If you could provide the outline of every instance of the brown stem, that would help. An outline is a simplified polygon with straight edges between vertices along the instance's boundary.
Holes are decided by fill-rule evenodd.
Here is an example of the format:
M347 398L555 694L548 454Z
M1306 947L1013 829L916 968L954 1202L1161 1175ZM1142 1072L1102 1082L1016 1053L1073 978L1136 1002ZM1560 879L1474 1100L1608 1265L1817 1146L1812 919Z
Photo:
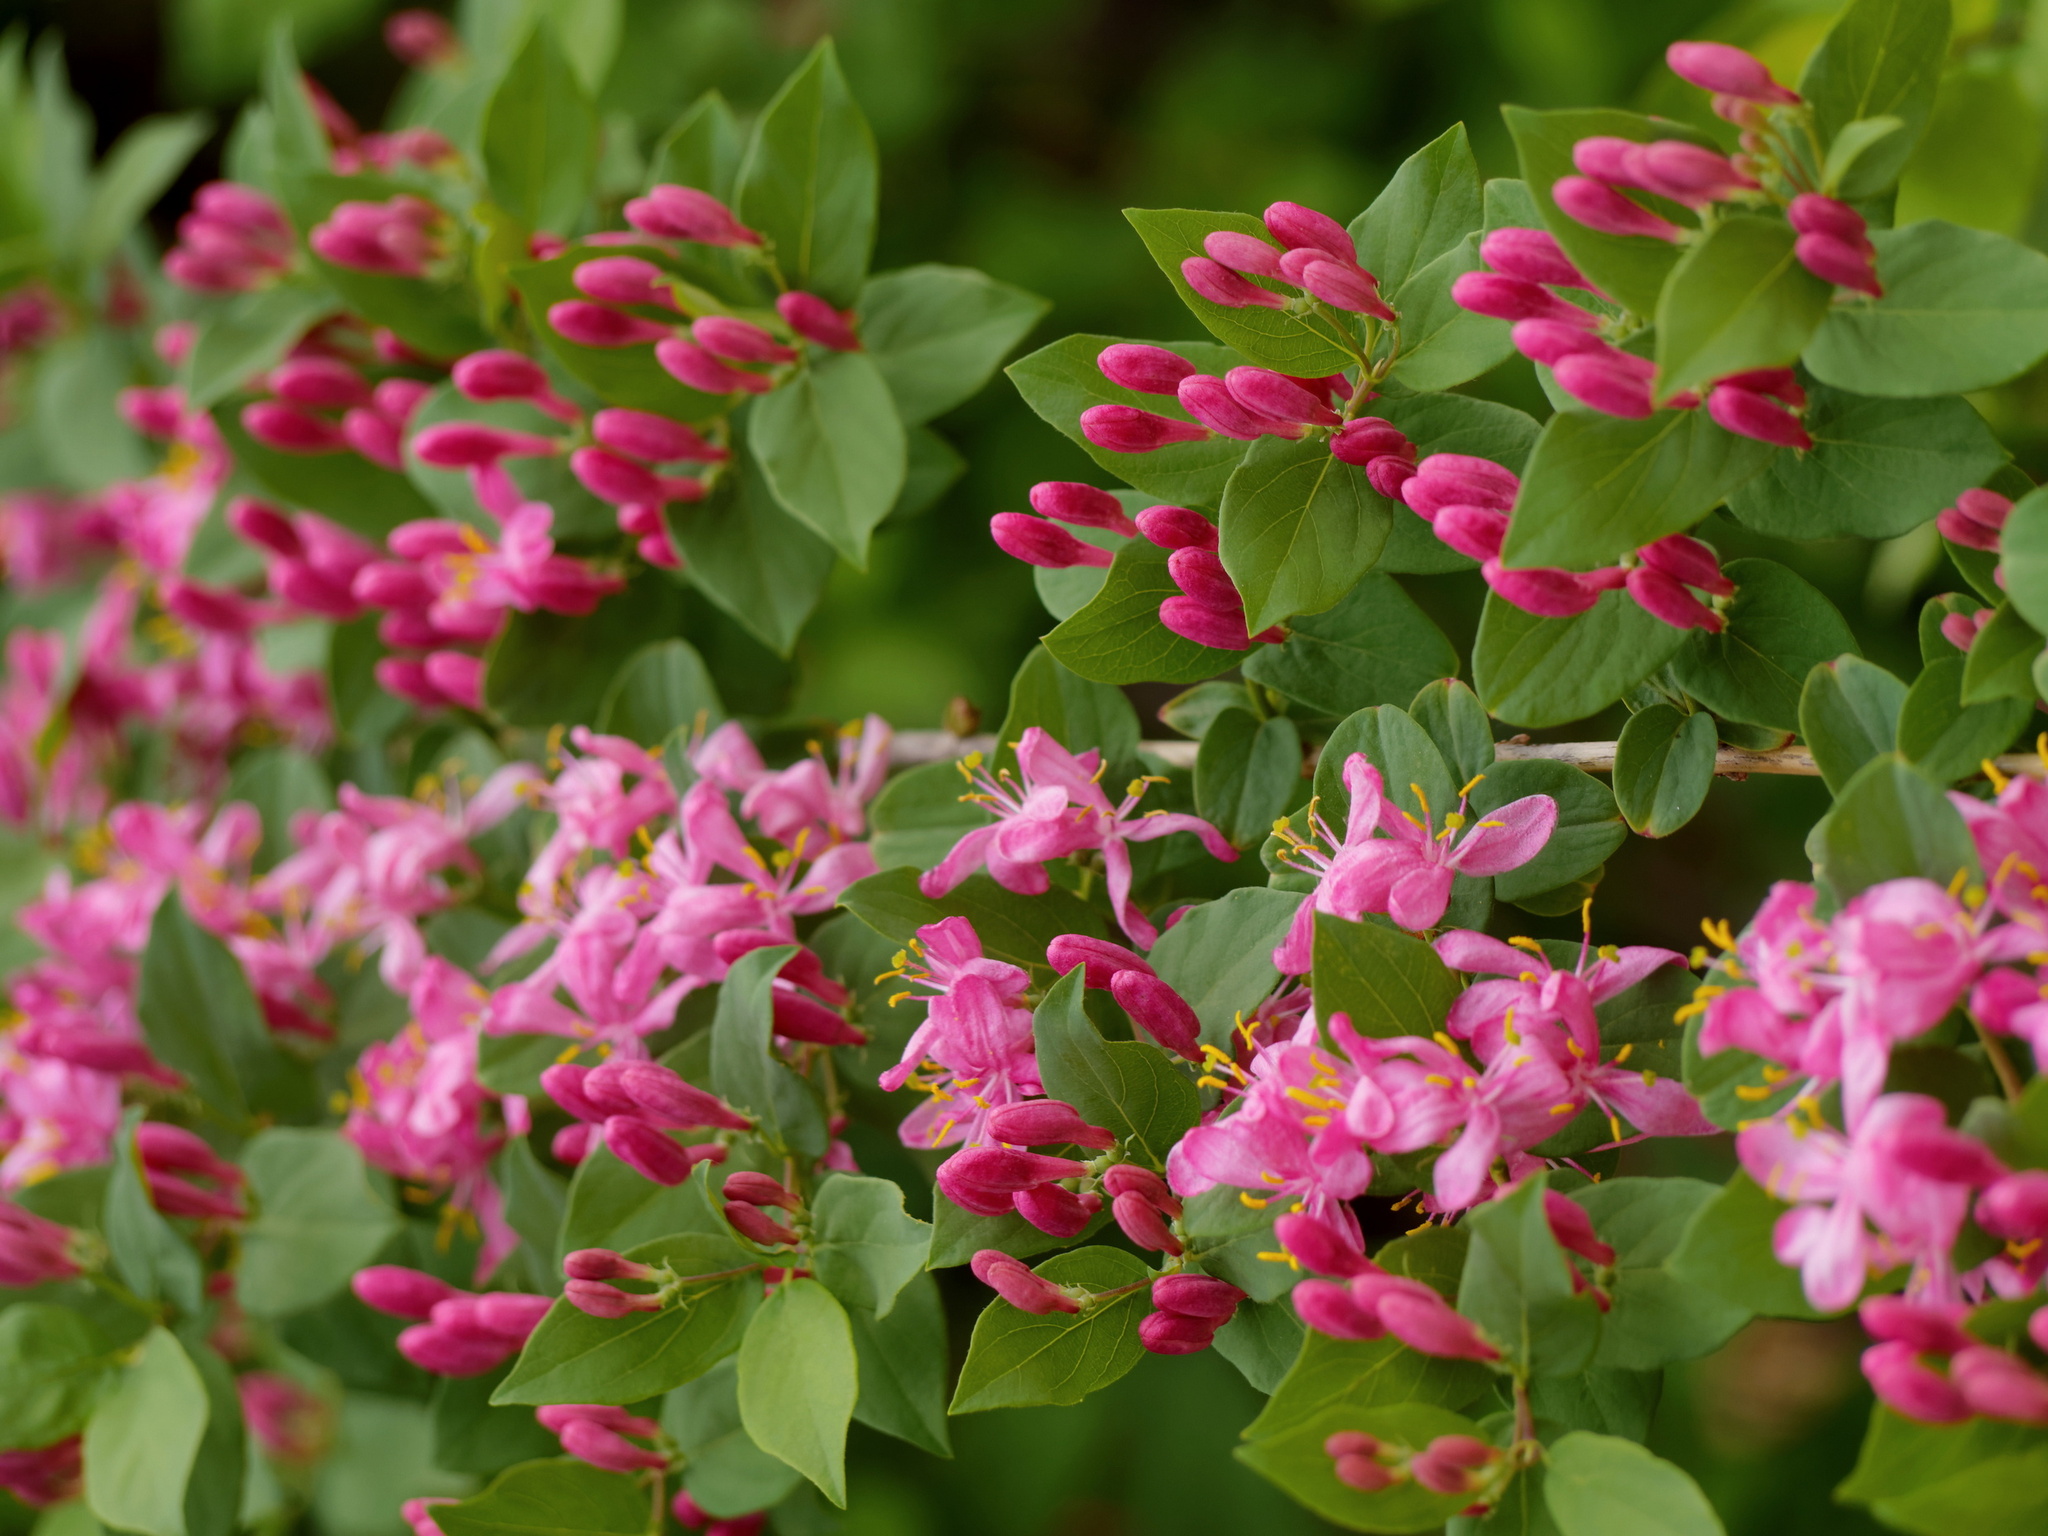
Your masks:
M2017 1105L2025 1091L2013 1061L2000 1040L1973 1017L1972 1021L1993 1070L2008 1101Z

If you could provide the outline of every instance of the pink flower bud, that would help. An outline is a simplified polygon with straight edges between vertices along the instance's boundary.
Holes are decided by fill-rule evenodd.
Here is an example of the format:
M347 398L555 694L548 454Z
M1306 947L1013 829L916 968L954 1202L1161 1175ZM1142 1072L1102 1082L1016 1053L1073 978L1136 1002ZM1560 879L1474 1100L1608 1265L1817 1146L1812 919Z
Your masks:
M1006 1147L966 1147L949 1158L939 1169L942 1186L1009 1195L1045 1182L1081 1176L1086 1170L1083 1164L1072 1159L1028 1152Z
M78 1498L81 1491L82 1465L80 1436L76 1434L43 1448L0 1451L0 1487L31 1508L40 1509Z
M641 258L621 255L597 258L580 264L574 269L572 280L577 290L589 298L611 304L641 305L675 310L677 305L666 274L654 264Z
M292 404L319 409L340 409L367 404L370 399L370 387L357 370L339 359L315 356L295 358L272 369L266 378L267 385L277 397Z
M1699 207L1757 187L1758 182L1722 154L1679 140L1662 140L1633 148L1626 159L1638 185L1672 200Z
M341 423L340 435L347 446L369 461L391 471L402 472L404 468L402 430L400 425L372 409L356 408L347 412Z
M1279 294L1264 288L1208 257L1190 257L1182 261L1180 270L1189 287L1201 298L1226 307L1238 308L1256 306L1282 309L1287 301Z
M1355 265L1358 259L1355 245L1344 227L1329 216L1296 203L1281 201L1268 206L1264 215L1264 223L1273 236L1288 248L1313 247L1330 252Z
M1890 1295L1869 1298L1859 1305L1858 1316L1866 1331L1876 1340L1905 1342L1917 1353L1952 1354L1977 1342L1961 1326L1969 1311L1968 1306L1916 1301Z
M235 227L252 236L265 236L280 240L289 238L290 227L277 204L255 187L235 182L217 181L201 186L194 197L194 209L199 213Z
M1187 595L1205 607L1241 615L1243 607L1241 597L1215 551L1189 548L1175 551L1168 559L1168 572Z
M762 394L774 386L766 376L729 367L698 345L671 335L656 346L656 358L665 371L684 385L708 394L724 394L740 391Z
M2048 1307L2036 1308L2028 1320L2027 1329L2028 1335L2037 1348L2048 1351Z
M551 1404L536 1408L534 1415L537 1422L551 1433L559 1435L569 1424L580 1421L592 1423L617 1433L652 1438L661 1431L657 1421L629 1413L621 1407L595 1404Z
M1483 563L1498 560L1510 523L1508 514L1498 510L1462 505L1441 507L1432 521L1434 533L1445 544L1472 559Z
M795 1235L790 1229L766 1214L754 1204L729 1199L722 1207L727 1221L742 1235L758 1245L768 1247L788 1246L794 1243Z
M1343 425L1331 438L1331 452L1342 461L1362 467L1381 457L1390 455L1412 461L1417 451L1415 445L1397 428L1379 418L1358 418Z
M1587 611L1599 600L1600 590L1578 573L1554 568L1531 568L1509 569L1494 560L1482 563L1482 574L1492 591L1513 605L1540 616L1566 617Z
M1614 1247L1598 1240L1590 1217L1585 1208L1565 1195L1553 1190L1546 1190L1543 1203L1546 1222L1555 1240L1566 1251L1577 1254L1595 1265L1612 1266L1616 1257Z
M1468 311L1510 321L1544 319L1590 331L1596 329L1599 322L1595 315L1551 294L1547 289L1533 282L1489 272L1467 272L1455 279L1452 288L1453 301Z
M340 431L334 424L283 402L267 400L252 403L244 407L240 417L242 426L257 442L276 451L304 455L329 453L342 450L347 444Z
M727 361L754 363L784 363L797 359L796 351L777 342L772 335L760 327L739 319L723 316L704 316L692 322L691 333L696 343L714 356Z
M1993 1236L2013 1241L2026 1242L2048 1238L2048 1170L2028 1170L2010 1174L1991 1184L1978 1199L1975 1211L1977 1223Z
M1117 343L1105 348L1098 356L1098 368L1111 383L1139 392L1166 395L1175 395L1180 382L1199 371L1191 363L1167 349L1136 343Z
M727 1175L722 1188L723 1197L728 1201L757 1206L774 1206L794 1212L802 1209L803 1203L799 1197L772 1176L754 1171L740 1170Z
M1338 1480L1359 1491L1369 1493L1381 1491L1399 1480L1393 1470L1368 1455L1344 1454L1336 1457L1333 1471Z
M1138 1195L1169 1215L1177 1218L1182 1214L1183 1206L1159 1175L1138 1165L1123 1163L1112 1166L1103 1173L1101 1180L1102 1187L1112 1198L1125 1194Z
M1679 244L1685 239L1685 230L1627 198L1612 188L1586 175L1562 177L1552 188L1552 196L1559 209L1576 222L1598 232L1623 236L1642 236Z
M1057 525L1040 518L1018 513L997 513L991 519L991 534L995 543L1014 558L1042 568L1061 569L1083 566L1106 568L1114 563L1111 551L1083 542Z
M1796 232L1802 235L1825 234L1860 250L1868 246L1867 221L1849 205L1834 198L1815 193L1802 193L1794 198L1786 210L1788 220Z
M1499 1351L1481 1337L1474 1323L1459 1314L1433 1290L1425 1286L1414 1289L1386 1289L1378 1298L1375 1310L1388 1332L1419 1352L1442 1357L1491 1361L1499 1358Z
M438 709L446 702L440 693L427 678L422 663L417 659L385 655L373 665L373 677L381 689L426 709Z
M1677 579L1646 565L1640 565L1626 572L1626 589L1637 604L1664 623L1680 629L1702 629L1712 633L1721 632L1725 621L1720 614L1699 600Z
M1255 415L1272 418L1279 421L1330 426L1339 425L1342 419L1336 412L1289 377L1261 368L1242 366L1231 369L1223 381L1231 396Z
M860 351L862 346L854 327L854 310L837 310L818 295L792 289L779 296L776 302L777 311L796 334L813 343L838 351Z
M1435 1440L1410 1461L1410 1473L1418 1485L1437 1493L1449 1495L1469 1493L1481 1486L1482 1480L1473 1474L1500 1456L1498 1449L1472 1437L1463 1435L1445 1435Z
M0 1201L0 1287L22 1289L75 1276L81 1272L71 1255L72 1230L8 1202Z
M407 424L431 390L431 386L419 380L393 378L380 381L372 390L373 409L401 426Z
M1054 1283L1032 1272L1023 1262L996 1249L985 1249L976 1253L970 1262L970 1269L976 1277L996 1291L1010 1305L1032 1315L1044 1315L1054 1312L1077 1313L1080 1305Z
M602 1470L625 1473L662 1468L667 1465L667 1457L658 1452L636 1446L616 1432L586 1420L576 1420L564 1426L559 1433L563 1449L570 1455Z
M1629 419L1644 419L1654 414L1656 408L1651 389L1655 366L1650 361L1611 349L1600 352L1581 352L1562 357L1553 366L1553 375L1559 387L1583 404L1603 413Z
M522 354L506 350L488 350L470 354L458 360L451 371L452 382L462 394L472 400L527 399L549 391L549 380L540 364Z
M587 1077L583 1084L592 1097L613 1085L627 1097L631 1112L671 1128L718 1128L736 1130L751 1130L752 1122L706 1091L689 1083L672 1069L653 1061L614 1062L594 1071L595 1084Z
M449 702L471 710L481 711L484 703L483 690L486 667L482 657L444 648L430 653L422 660L422 670L427 681Z
M185 417L185 407L182 392L174 388L158 389L135 387L122 390L117 397L117 406L124 421L138 433L155 438L170 438L177 432Z
M1638 555L1643 564L1688 585L1722 596L1734 595L1735 585L1720 569L1717 558L1710 547L1698 540L1682 534L1673 534L1640 548Z
M1234 609L1221 609L1210 607L1191 597L1179 596L1165 599L1160 606L1160 622L1173 633L1197 644L1220 650L1241 651L1249 648L1253 643L1241 605Z
M1138 533L1138 527L1124 510L1121 502L1111 493L1083 483L1054 481L1035 484L1029 493L1029 503L1041 516L1072 525L1105 529L1129 536Z
M527 1293L498 1291L484 1294L476 1300L476 1317L487 1331L522 1344L540 1324L550 1308L550 1297Z
M1380 1338L1387 1330L1375 1313L1360 1306L1346 1286L1332 1281L1311 1279L1297 1283L1292 1293L1295 1309L1304 1324L1312 1330L1337 1339L1360 1341Z
M411 1363L432 1374L458 1378L479 1375L492 1370L516 1351L516 1347L492 1338L453 1333L430 1323L421 1323L403 1330L395 1340L400 1354Z
M1599 355L1620 354L1609 343L1577 326L1549 320L1527 320L1516 323L1511 332L1511 339L1518 351L1535 362L1553 368L1566 357L1584 353Z
M1116 1001L1143 1030L1168 1049L1190 1059L1200 1060L1198 1039L1201 1025L1194 1011L1173 987L1155 974L1125 969L1112 977L1109 990ZM1206 552L1183 550L1171 557L1177 561Z
M1432 520L1441 508L1455 504L1509 512L1519 491L1519 478L1488 461L1457 455L1435 454L1417 466L1417 473L1402 485L1402 498L1408 507L1427 520Z
M412 69L434 69L454 61L461 55L461 45L450 23L441 16L427 10L409 9L392 14L384 23L383 36L386 46L399 61Z
M1707 408L1712 419L1726 430L1766 442L1802 450L1812 448L1812 440L1796 418L1779 403L1764 394L1720 383L1708 395Z
M182 1127L159 1121L143 1121L137 1125L134 1135L135 1148L146 1169L154 1171L191 1173L221 1182L240 1184L244 1176L239 1166L220 1157L202 1137Z
M1163 1252L1176 1257L1182 1254L1183 1248L1178 1238L1174 1236L1158 1208L1139 1194L1127 1192L1114 1197L1111 1204L1112 1214L1127 1238L1142 1249Z
M1972 1412L1987 1417L2034 1425L2048 1425L2048 1380L2010 1353L1993 1347L1975 1343L1957 1353L1950 1364L1950 1379Z
M1229 1320L1240 1304L1248 1298L1246 1292L1229 1282L1211 1276L1189 1273L1161 1276L1152 1283L1151 1296L1153 1306L1161 1311L1220 1324Z
M679 1185L688 1178L693 1162L682 1147L647 1120L614 1114L603 1122L604 1142L619 1159L652 1181L668 1186Z
M1877 1397L1891 1408L1923 1423L1957 1423L1971 1416L1971 1409L1959 1389L1943 1376L1920 1361L1911 1344L1895 1341L1872 1345L1861 1357L1861 1368Z
M1087 441L1110 452L1139 453L1154 451L1175 444L1202 441L1214 435L1204 427L1128 406L1105 404L1087 408L1079 416L1079 426Z
M652 413L614 406L597 412L592 422L593 437L603 446L654 464L682 461L697 463L723 462L730 457L728 451L708 442L687 424Z
M598 1128L590 1123L578 1121L565 1126L550 1139L550 1152L558 1161L572 1167L581 1163L589 1154L593 1138Z
M1998 537L2013 505L2010 499L1989 490L1973 489L1961 493L1954 507L1944 510L1937 518L1937 526L1943 537L1968 547L1994 551L1998 548Z
M1266 241L1254 236L1233 231L1215 231L1204 237L1203 248L1208 257L1220 264L1242 274L1270 277L1278 276L1281 251Z
M651 188L646 196L627 202L623 213L633 228L660 238L684 240L720 246L760 245L760 236L738 222L729 207L700 189L661 183Z
M1666 63L1681 79L1704 90L1764 104L1796 104L1800 99L1797 94L1775 83L1766 65L1754 56L1732 45L1710 42L1676 42L1667 47Z
M1348 312L1365 314L1389 322L1398 321L1398 315L1382 298L1375 282L1359 268L1325 261L1313 261L1306 264L1301 273L1301 286L1313 297L1325 303Z
M1922 1126L1902 1133L1892 1153L1900 1167L1928 1179L1980 1188L1994 1184L2006 1176L2007 1168L1980 1140L1948 1127Z
M506 457L548 456L558 451L557 441L535 434L494 427L478 422L444 422L423 429L410 440L413 453L423 462L434 467L452 469L491 465Z
M1297 424L1268 417L1243 405L1222 379L1210 375L1196 374L1182 381L1177 392L1182 408L1204 425L1225 436L1246 442L1267 435L1299 438L1303 429Z
M620 348L662 341L673 334L668 326L632 315L623 310L581 300L564 300L551 305L547 316L549 325L566 340L577 345L594 348Z
M829 1046L863 1045L867 1038L865 1033L847 1021L841 1013L789 987L777 985L771 997L774 1033L784 1039Z
M1220 536L1216 524L1193 509L1164 505L1141 509L1134 521L1142 535L1157 547L1173 550L1192 548L1214 550L1218 548Z
M657 1271L650 1266L629 1260L614 1250L595 1248L579 1250L566 1255L563 1261L563 1271L566 1278L589 1281L621 1279L648 1281L656 1279Z
M1044 1183L1016 1193L1013 1197L1014 1211L1040 1230L1064 1240L1080 1236L1103 1207L1100 1197L1093 1194L1078 1194L1056 1183Z
M1484 235L1480 248L1481 259L1494 271L1510 277L1546 285L1591 289L1593 285L1578 270L1552 236L1544 230L1505 226Z
M996 1141L1023 1146L1069 1144L1104 1151L1116 1145L1115 1133L1087 1122L1072 1105L1059 1100L1039 1099L997 1105L989 1114L985 1124L986 1133Z
M1812 274L1827 282L1875 297L1882 295L1883 289L1870 253L1827 232L1799 235L1794 247L1794 255Z
M590 494L615 506L641 502L658 505L668 500L663 478L637 463L602 448L579 448L570 455L570 467L576 478Z
M1200 1352L1212 1344L1218 1324L1209 1320L1158 1311L1141 1318L1138 1332L1141 1344L1149 1352L1167 1355L1186 1355Z

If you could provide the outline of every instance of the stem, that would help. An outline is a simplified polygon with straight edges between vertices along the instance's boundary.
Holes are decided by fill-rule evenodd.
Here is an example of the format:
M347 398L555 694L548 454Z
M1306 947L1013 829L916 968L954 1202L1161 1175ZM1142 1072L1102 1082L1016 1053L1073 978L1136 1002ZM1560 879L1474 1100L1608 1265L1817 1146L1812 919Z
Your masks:
M1972 1022L1989 1061L2008 1101L2017 1105L2023 1095L2024 1087L2009 1054L2001 1041L1973 1016Z
M1533 1410L1525 1378L1518 1375L1514 1379L1514 1439L1517 1444L1535 1442L1537 1438Z

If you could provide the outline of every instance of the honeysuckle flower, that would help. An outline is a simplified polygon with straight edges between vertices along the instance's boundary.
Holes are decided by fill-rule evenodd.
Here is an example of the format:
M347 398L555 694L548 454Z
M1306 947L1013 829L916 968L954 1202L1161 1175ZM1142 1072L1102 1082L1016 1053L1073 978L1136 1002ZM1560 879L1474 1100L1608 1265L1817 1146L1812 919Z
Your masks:
M532 786L533 799L557 816L557 828L534 859L521 892L522 911L535 902L542 911L550 909L560 877L585 853L598 852L617 860L627 856L635 835L656 818L672 813L678 805L675 790L662 764L644 748L624 737L597 734L579 725L568 734L576 753L561 753L562 765L551 782Z
M1043 1095L1035 1057L1031 1009L1022 1002L1031 982L1027 970L984 955L980 938L968 918L956 916L920 928L913 943L895 957L896 969L884 977L901 976L910 988L891 997L891 1005L925 993L926 1018L912 1033L897 1064L881 1074L880 1085L886 1092L912 1086L932 1096L904 1118L898 1133L904 1145L917 1148L979 1144L988 1140L987 1119L993 1109Z
M1542 794L1513 801L1468 827L1467 800L1478 779L1463 788L1458 809L1445 815L1441 831L1420 789L1411 785L1423 810L1420 820L1386 796L1380 772L1362 753L1352 753L1342 771L1351 806L1342 838L1312 809L1310 840L1280 829L1289 846L1281 855L1292 867L1317 877L1316 890L1298 911L1286 939L1274 951L1274 964L1285 974L1305 974L1311 967L1314 913L1321 911L1353 922L1369 912L1385 912L1404 928L1418 931L1432 927L1444 916L1455 875L1494 876L1521 867L1539 854L1556 825L1557 802Z
M837 841L862 837L865 831L864 805L878 793L887 774L892 731L887 722L872 714L841 729L838 740L836 769L827 769L822 752L814 742L809 755L785 769L764 773L745 788L739 810L770 838L788 844L803 830Z
M390 548L404 559L422 561L436 596L429 613L436 623L460 631L468 611L511 608L523 612L542 610L575 615L591 613L602 598L624 589L622 577L597 575L582 561L556 553L552 535L553 509L544 503L525 502L507 514L495 545L469 523L426 520L402 525L389 536Z

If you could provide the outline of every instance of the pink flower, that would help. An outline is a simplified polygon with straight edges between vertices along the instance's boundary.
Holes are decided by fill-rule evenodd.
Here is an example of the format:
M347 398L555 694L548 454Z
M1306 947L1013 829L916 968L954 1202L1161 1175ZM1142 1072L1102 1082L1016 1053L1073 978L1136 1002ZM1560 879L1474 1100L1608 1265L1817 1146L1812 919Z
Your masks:
M768 837L789 844L807 827L816 835L836 842L865 834L864 806L880 789L888 771L891 727L878 716L868 715L862 722L847 725L839 734L837 771L828 770L815 743L809 755L786 769L764 773L745 788L740 813L755 822Z
M1344 781L1352 804L1342 842L1319 816L1311 816L1311 832L1332 851L1295 836L1283 857L1295 867L1318 877L1317 889L1303 904L1286 939L1274 951L1274 964L1286 974L1304 974L1310 969L1314 912L1322 911L1354 922L1368 912L1387 912L1399 926L1418 931L1434 926L1444 915L1456 874L1487 878L1528 864L1546 844L1556 823L1557 803L1544 794L1521 798L1489 814L1467 830L1466 797L1478 780L1466 786L1458 806L1438 832L1426 799L1420 800L1423 816L1419 820L1386 797L1380 773L1362 753L1353 753L1344 764Z
M1022 1001L1031 984L1028 971L984 956L981 942L968 918L956 916L920 928L910 947L897 955L895 973L928 994L926 1018L912 1033L897 1064L882 1074L879 1086L891 1093L909 1085L932 1095L929 1102L911 1111L898 1131L904 1145L918 1148L980 1143L988 1139L987 1122L990 1111L1043 1094L1035 1060L1031 1009ZM896 994L891 1004L919 994L914 990Z
M474 625L470 611L512 608L522 612L542 610L571 614L591 613L602 598L624 589L623 578L595 575L582 561L555 553L551 534L553 510L544 503L528 502L506 515L500 540L494 547L472 524L426 520L403 525L390 535L391 549L406 559L423 561L435 598L429 613L436 623L457 634Z

